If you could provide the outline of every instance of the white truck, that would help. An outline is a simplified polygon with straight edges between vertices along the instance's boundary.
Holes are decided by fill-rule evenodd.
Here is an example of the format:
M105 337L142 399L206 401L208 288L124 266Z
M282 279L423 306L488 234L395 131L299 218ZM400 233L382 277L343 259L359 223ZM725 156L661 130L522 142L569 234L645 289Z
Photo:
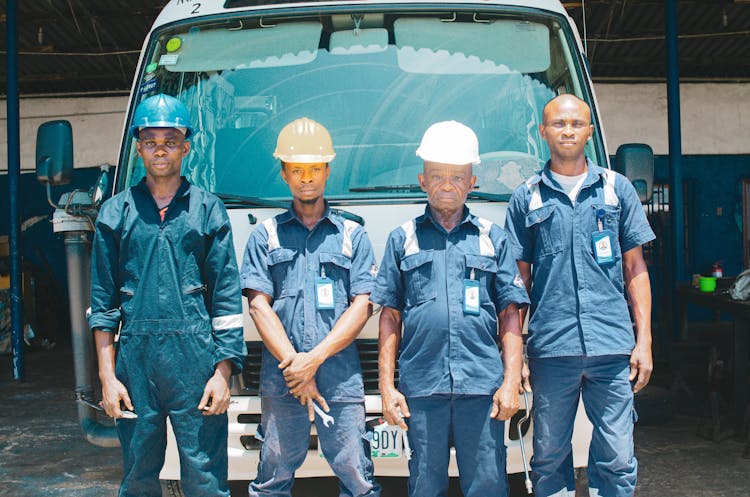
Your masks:
M155 93L169 93L186 103L197 131L192 140L192 151L183 163L183 174L195 184L219 195L229 210L238 262L251 231L267 218L287 209L290 197L272 155L277 134L287 122L305 115L325 125L331 133L336 151L326 193L331 205L345 216L364 224L380 260L389 231L423 211L426 198L416 182L422 165L415 152L422 134L431 123L453 119L469 125L479 137L481 162L474 170L478 180L467 201L472 211L503 226L508 197L517 185L542 168L549 154L538 130L544 104L557 94L573 93L590 104L595 131L586 152L597 164L610 164L590 76L575 25L558 0L386 0L289 3L254 0L172 0L158 17L146 39L135 76L118 161L111 179L113 194L137 183L145 173L128 130L137 103ZM82 314L88 304L88 254L91 225L80 216L94 216L104 180L96 191L75 193L62 199L55 217L55 230L65 234L73 282L71 310L77 354L76 373L82 427L92 442L110 445L112 432L96 421L86 403L92 400L90 337ZM262 414L258 388L262 345L249 315L245 312L245 337L249 352L242 375L234 378L229 416L229 480L250 480L255 477L260 443L254 436ZM63 122L40 127L38 146L40 178L52 186L66 181L73 141ZM382 413L377 386L377 308L358 340L365 385L367 415L374 418ZM407 476L408 470L398 430L376 435L372 446L376 475ZM585 466L592 427L580 407L572 442L575 467ZM523 410L507 425L508 473L524 471L517 428ZM313 425L309 454L297 477L332 475L318 449ZM171 492L179 491L179 463L172 436L162 476ZM648 152L636 146L617 152L624 169L648 161ZM531 428L525 423L522 430L527 456L531 454ZM449 470L457 475L454 457Z

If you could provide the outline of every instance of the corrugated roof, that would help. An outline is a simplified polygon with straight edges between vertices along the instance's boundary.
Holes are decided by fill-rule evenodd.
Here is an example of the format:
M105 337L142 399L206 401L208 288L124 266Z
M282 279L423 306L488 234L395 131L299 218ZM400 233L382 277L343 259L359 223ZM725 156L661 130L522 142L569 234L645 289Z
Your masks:
M19 2L19 86L22 95L51 94L125 93L129 91L143 40L153 21L167 0L35 0ZM600 81L640 81L663 80L666 74L663 0L589 0L563 2L576 22L583 38L583 14L585 10L588 53L594 79ZM679 0L678 5L680 75L685 80L750 81L750 0ZM5 54L6 21L4 13L0 19L0 65L0 92L6 93ZM5 12L6 0L0 0L1 11Z

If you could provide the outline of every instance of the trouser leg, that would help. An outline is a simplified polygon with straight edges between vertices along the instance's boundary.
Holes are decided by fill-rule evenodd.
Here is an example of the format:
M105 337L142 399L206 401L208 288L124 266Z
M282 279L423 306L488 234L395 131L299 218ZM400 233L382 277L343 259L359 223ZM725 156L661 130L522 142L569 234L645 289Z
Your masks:
M530 359L530 369L534 400L532 411L534 452L531 461L534 494L538 497L572 497L575 493L575 478L573 466L572 436L582 380L582 357L560 357L554 358Z
M449 395L435 395L427 397L411 397L407 401L411 415L407 420L408 429L407 434L413 454L409 464L409 480L408 484L410 497L447 497L449 483L448 470L450 454L450 430L451 404Z
M629 379L629 357L624 355L587 357L582 393L586 412L593 425L592 439L589 451L588 473L590 494L593 497L632 497L635 488L637 475L637 461L634 454L633 435L634 414L632 389Z
M507 497L509 493L506 468L506 451L504 435L505 422L490 418L493 396L453 396L452 409L452 432L460 478L460 485L464 497Z
M363 403L329 402L330 411L329 415L334 417L335 422L332 426L326 427L317 415L315 421L316 429L324 456L340 481L340 497L378 497L380 493L380 488L373 478L374 469L370 454L370 444L364 439L365 431L365 408Z
M261 422L256 437L262 442L257 477L249 486L249 497L290 497L293 484L295 471L303 464L309 446L310 424L306 407L300 405L298 400L288 395L283 397L263 397Z
M159 473L163 465L166 447L166 414L160 404L155 386L148 375L147 358L148 342L143 343L139 337L125 337L121 342L118 353L116 368L117 377L127 389L137 415L138 419L119 419L116 424L123 455L123 479L118 493L119 497L161 497L161 489L159 481Z

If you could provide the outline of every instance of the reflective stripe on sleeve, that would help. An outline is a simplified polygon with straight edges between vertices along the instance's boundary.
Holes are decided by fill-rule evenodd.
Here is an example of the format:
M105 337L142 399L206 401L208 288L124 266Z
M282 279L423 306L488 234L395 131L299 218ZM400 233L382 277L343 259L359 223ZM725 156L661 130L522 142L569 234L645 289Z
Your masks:
M543 204L539 187L539 177L537 174L525 182L530 191L531 196L529 202L528 211L532 211L541 208Z
M212 328L215 330L224 330L241 327L243 326L242 314L235 314L229 315L216 317L212 319Z

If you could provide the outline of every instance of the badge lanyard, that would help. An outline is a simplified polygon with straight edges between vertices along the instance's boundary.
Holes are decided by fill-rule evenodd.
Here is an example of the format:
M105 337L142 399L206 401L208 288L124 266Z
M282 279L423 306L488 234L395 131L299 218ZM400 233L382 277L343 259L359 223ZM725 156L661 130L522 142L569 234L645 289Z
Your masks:
M603 229L603 223L605 214L604 210L600 209L596 213L598 230L592 234L592 244L595 258L598 264L602 265L610 263L614 261L614 254L612 244L613 235L611 231Z
M469 279L464 279L464 304L463 308L465 314L478 315L480 311L479 282L475 280L475 270L473 267L471 270Z
M334 293L333 280L326 277L324 266L321 266L321 276L315 280L316 298L316 307L320 310L329 310L334 309Z

